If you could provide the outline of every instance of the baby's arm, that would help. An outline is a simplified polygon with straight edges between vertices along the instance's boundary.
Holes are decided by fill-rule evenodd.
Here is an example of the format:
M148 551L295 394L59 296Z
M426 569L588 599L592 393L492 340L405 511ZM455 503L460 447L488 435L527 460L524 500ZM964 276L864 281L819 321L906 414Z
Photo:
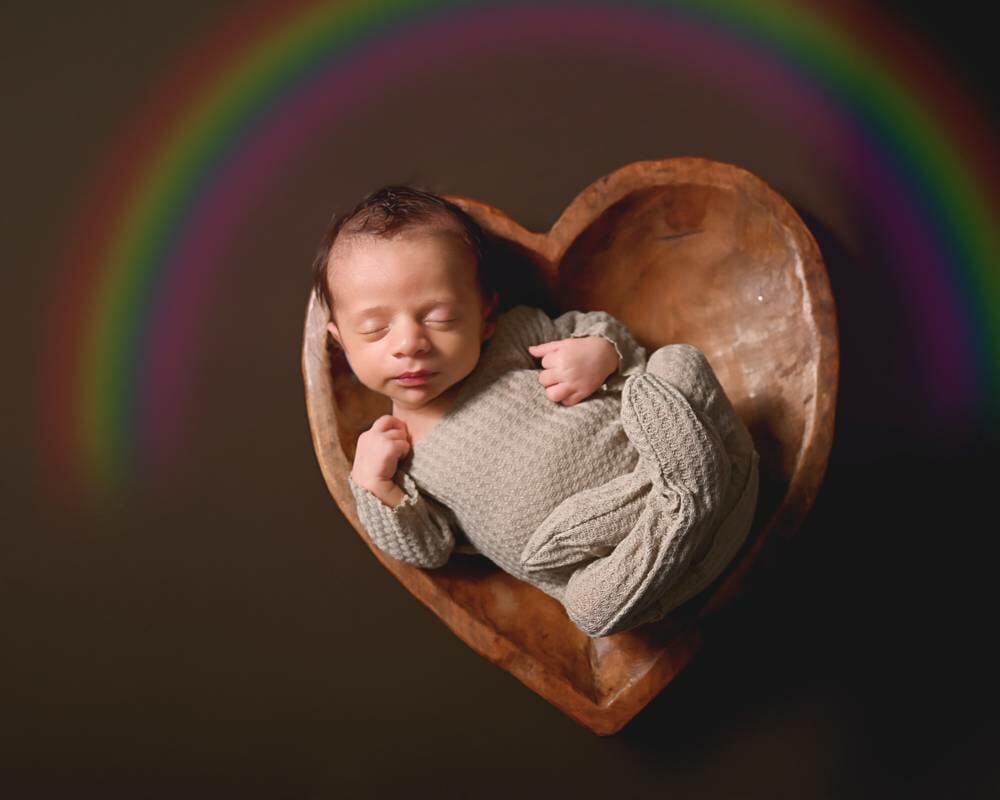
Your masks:
M414 482L404 472L402 489L393 479L399 459L411 449L405 423L390 415L384 415L359 437L354 463L348 481L355 499L358 516L374 544L389 555L412 565L424 567L437 567L446 563L455 545L455 537L443 512L433 507L430 500L420 497Z
M415 566L427 568L440 567L448 561L455 547L455 536L445 513L431 499L421 496L410 476L402 472L402 500L396 507L389 507L370 491L358 486L353 477L349 478L350 487L355 499L358 516L373 543L382 551L394 558Z

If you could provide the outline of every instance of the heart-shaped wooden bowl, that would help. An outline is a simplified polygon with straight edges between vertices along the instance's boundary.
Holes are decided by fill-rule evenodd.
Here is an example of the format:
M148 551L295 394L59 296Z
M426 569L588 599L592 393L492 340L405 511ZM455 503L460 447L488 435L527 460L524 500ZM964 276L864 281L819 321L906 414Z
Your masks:
M347 482L358 436L381 414L390 412L389 401L369 391L355 379L340 351L327 346L327 311L311 297L307 306L302 359L307 409L317 458L329 489L341 510L384 566L469 646L507 671L575 720L600 735L617 732L681 670L697 649L701 616L734 598L748 569L768 539L795 531L811 506L824 474L832 440L838 371L838 349L835 310L824 265L813 237L788 203L754 175L733 166L693 157L633 163L593 183L571 203L547 234L530 233L498 209L472 199L449 196L478 220L493 240L493 255L503 266L502 309L522 302L543 307L553 315L569 309L603 309L623 321L649 352L666 343L691 342L706 354L739 414L748 425L761 458L759 503L751 535L735 560L713 586L656 623L611 636L591 639L577 629L556 600L504 573L481 556L455 554L442 569L424 570L396 561L372 546L358 519Z

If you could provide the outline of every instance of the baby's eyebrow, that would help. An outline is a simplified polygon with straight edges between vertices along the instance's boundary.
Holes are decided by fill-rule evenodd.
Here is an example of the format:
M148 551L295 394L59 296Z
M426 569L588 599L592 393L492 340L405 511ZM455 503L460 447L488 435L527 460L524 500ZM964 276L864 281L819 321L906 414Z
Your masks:
M357 320L379 313L391 311L390 307L383 305L379 305L366 308L355 313L354 316ZM457 300L450 298L435 299L428 302L424 308L425 311L445 305L457 305Z
M354 317L359 320L368 316L387 311L389 307L383 305L373 306L354 313Z

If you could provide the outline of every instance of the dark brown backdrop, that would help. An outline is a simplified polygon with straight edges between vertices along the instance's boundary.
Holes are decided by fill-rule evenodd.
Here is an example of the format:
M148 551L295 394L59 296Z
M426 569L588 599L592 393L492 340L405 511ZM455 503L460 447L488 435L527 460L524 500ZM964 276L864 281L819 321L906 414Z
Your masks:
M354 112L282 176L281 189L258 205L233 253L200 338L194 413L175 462L162 474L134 480L119 502L86 509L60 505L33 470L39 324L53 276L73 267L56 261L66 228L102 176L93 172L112 137L164 71L232 3L107 4L7 5L2 10L6 251L3 345L10 383L3 397L6 440L0 473L4 489L0 779L26 796L452 796L701 797L987 796L998 788L995 665L979 642L994 637L981 541L996 524L964 500L988 493L997 472L990 445L945 449L893 434L870 391L887 352L871 353L872 341L894 341L893 296L879 289L879 255L867 249L864 226L821 158L778 120L761 119L741 98L690 83L683 75L590 56L482 56L426 82L402 82ZM467 649L381 569L327 495L310 446L298 362L308 263L329 212L384 181L409 180L487 200L534 229L546 229L580 188L632 160L701 154L747 167L784 194L811 224L827 259L844 329L844 380L837 442L827 485L801 538L770 553L742 606L714 622L698 660L618 736L601 740L568 720L509 676ZM994 88L993 45L982 28L951 5L907 24L935 38L952 67L984 98Z

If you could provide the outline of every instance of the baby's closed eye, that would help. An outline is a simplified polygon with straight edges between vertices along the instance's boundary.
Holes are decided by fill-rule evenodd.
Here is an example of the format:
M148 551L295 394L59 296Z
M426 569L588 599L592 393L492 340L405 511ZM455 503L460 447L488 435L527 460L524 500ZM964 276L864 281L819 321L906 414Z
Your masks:
M425 322L441 328L449 327L459 320L452 316L442 315L427 318ZM373 336L382 334L389 330L389 326L384 325L370 325L358 331L359 335L366 336Z

